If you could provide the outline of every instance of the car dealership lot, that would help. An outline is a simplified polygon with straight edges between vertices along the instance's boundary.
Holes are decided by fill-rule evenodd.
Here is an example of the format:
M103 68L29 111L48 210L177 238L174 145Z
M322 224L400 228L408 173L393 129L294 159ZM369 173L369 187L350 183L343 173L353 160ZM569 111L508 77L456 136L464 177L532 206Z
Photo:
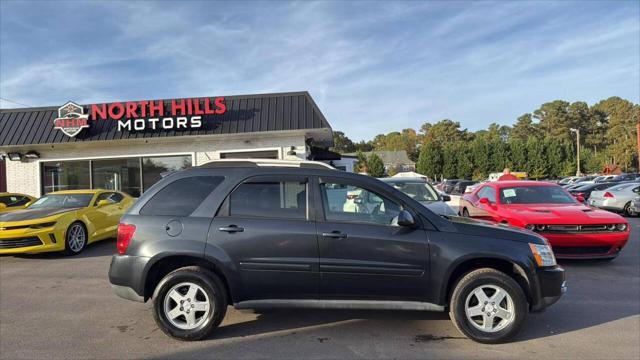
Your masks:
M453 358L640 358L640 225L640 218L628 219L633 227L629 243L618 259L611 262L562 262L567 270L569 291L559 302L541 314L532 314L520 335L514 342L502 345L481 345L461 337L446 314L419 312L363 311L280 310L257 313L230 309L221 326L208 340L190 343L170 339L157 329L149 310L150 304L132 303L112 295L107 278L110 256L115 250L114 240L93 244L78 257L65 257L59 254L14 257L10 256L0 257L0 357L4 359L23 358L139 358L143 357L210 358Z

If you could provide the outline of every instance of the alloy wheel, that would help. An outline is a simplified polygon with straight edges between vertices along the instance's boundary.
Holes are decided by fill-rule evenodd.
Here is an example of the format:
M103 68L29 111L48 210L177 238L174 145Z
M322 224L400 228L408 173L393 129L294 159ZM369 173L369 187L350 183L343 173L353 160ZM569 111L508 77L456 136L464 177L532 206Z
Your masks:
M213 311L213 303L209 301L209 297L202 287L192 282L182 282L172 287L165 296L163 309L167 320L175 327L184 330L190 330L195 329L202 325L207 319L210 312Z
M515 318L515 306L513 300L506 290L496 285L481 285L474 289L467 297L465 304L465 313L470 324L476 328L484 332L493 333L502 330L511 324Z
M86 234L85 230L83 226L79 224L75 224L70 227L69 232L69 237L68 241L69 247L74 253L80 252L84 247L86 243Z

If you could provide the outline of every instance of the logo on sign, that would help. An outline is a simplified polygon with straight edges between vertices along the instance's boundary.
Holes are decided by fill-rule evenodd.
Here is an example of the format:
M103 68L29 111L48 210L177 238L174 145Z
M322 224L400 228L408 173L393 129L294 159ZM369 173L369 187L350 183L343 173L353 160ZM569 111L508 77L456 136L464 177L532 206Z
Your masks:
M58 109L58 118L54 119L54 128L60 130L69 137L74 137L82 131L82 129L89 127L88 122L88 114L84 114L84 111L82 107L70 101Z

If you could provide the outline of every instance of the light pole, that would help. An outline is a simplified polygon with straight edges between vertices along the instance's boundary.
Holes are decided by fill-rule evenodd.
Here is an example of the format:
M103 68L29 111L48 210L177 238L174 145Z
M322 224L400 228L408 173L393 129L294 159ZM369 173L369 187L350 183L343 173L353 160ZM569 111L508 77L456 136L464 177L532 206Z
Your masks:
M579 129L571 128L570 127L570 131L574 133L576 133L577 139L576 149L577 155L577 169L576 176L580 176L581 173L580 168L580 134Z

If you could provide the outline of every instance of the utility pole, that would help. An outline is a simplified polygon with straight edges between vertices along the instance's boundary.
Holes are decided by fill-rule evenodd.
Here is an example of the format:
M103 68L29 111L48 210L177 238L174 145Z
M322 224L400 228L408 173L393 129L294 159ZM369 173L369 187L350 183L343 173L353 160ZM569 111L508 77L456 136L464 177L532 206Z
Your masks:
M581 175L580 166L580 134L579 129L571 128L570 131L574 133L576 133L577 137L576 152L577 150L577 167L576 176L580 176Z

